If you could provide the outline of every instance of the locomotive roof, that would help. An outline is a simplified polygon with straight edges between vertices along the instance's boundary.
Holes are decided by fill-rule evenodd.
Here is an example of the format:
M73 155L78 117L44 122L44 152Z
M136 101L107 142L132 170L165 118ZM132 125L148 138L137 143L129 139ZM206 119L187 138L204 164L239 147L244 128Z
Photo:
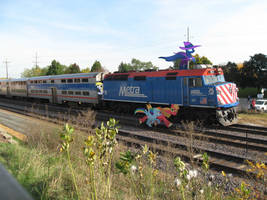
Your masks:
M201 69L183 70L168 70L150 71L135 72L117 73L113 73L107 74L106 73L105 78L112 76L119 76L124 75L129 77L130 78L136 76L158 77L167 76L197 76L214 75L218 75L223 74L223 72L221 68L215 69L217 68L204 68L206 69Z
M99 73L103 73L101 72L92 72L90 73L80 73L70 74L54 75L46 76L32 77L27 79L30 80L36 80L51 79L69 78L75 78L82 77L95 78Z

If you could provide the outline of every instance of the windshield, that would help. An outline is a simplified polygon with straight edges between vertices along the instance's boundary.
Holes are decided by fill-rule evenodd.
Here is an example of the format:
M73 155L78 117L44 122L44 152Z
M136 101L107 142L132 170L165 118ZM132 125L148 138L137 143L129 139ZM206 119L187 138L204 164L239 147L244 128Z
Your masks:
M264 103L264 101L261 101L260 100L256 101L256 104L259 105L263 105Z
M211 75L207 76L204 76L204 80L206 85L215 84L213 83L221 82L225 82L224 76L222 75Z

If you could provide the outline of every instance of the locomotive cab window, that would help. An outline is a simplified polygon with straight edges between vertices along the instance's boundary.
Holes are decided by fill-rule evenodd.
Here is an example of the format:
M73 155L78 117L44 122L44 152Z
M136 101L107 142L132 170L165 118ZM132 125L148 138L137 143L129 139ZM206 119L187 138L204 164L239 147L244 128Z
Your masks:
M189 78L189 87L202 87L202 79L199 77L195 78Z

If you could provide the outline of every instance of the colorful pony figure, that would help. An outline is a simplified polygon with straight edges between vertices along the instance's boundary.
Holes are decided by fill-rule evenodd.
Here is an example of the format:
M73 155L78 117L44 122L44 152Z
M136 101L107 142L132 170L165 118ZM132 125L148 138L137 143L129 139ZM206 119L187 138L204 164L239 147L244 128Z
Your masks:
M191 61L195 62L195 58L191 55L195 52L194 48L201 46L199 45L195 45L195 47L192 43L188 42L184 42L184 46L186 47L180 47L180 49L187 51L185 52L179 52L174 55L167 57L158 57L164 59L167 61L171 61L173 62L180 59L181 60L180 65L180 69L187 69L187 65L188 61L193 60Z
M172 104L170 109L169 107L162 108L160 107L154 108L149 104L147 104L147 109L141 108L135 110L135 114L140 113L146 114L145 115L145 116L141 118L139 118L139 122L140 124L146 122L146 124L150 127L152 127L152 125L156 126L159 124L163 124L168 128L172 126L172 123L166 118L168 118L172 115L176 115L179 109L179 106L176 104Z

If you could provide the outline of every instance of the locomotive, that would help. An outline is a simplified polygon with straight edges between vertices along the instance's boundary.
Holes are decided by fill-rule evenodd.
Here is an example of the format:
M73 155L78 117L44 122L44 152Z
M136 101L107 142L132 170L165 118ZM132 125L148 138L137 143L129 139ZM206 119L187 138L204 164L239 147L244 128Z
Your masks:
M173 104L177 104L180 108L175 120L199 120L211 123L216 122L224 126L230 125L237 122L236 106L238 105L239 101L237 95L238 90L236 84L225 81L222 69L220 68L204 68L200 65L199 69L183 70L164 70L144 72L115 73L106 75L103 81L104 86L103 97L105 103L119 111L121 109L127 110L127 109L140 107L141 105L150 104L156 106L170 106Z
M221 68L213 68L201 66L195 69L173 70L165 70L119 73L111 73L107 74L102 72L56 75L17 79L0 80L0 95L10 97L18 97L47 100L51 103L58 104L69 102L85 103L100 108L105 107L113 110L116 112L128 112L133 113L136 108L145 107L146 103L155 106L169 106L176 103L180 108L178 113L174 120L182 120L189 119L215 122L225 126L233 124L237 122L236 107L239 103L236 84L230 82L226 82Z

